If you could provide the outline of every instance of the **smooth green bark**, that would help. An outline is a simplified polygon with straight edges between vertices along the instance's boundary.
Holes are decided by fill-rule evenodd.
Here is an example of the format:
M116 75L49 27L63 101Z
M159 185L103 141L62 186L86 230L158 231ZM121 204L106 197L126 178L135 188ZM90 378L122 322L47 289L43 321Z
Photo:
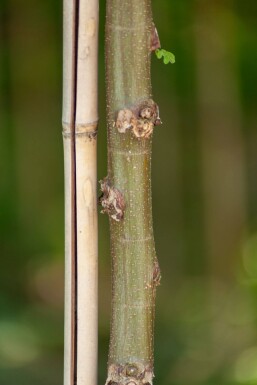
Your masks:
M153 359L153 332L155 297L156 285L159 279L159 270L155 252L152 221L151 175L151 138L136 138L129 129L126 133L120 133L115 124L118 111L124 109L130 109L151 98L150 66L151 54L151 36L153 28L151 9L151 4L149 0L107 0L106 38L107 103L108 127L108 179L111 185L118 189L124 197L125 203L124 218L118 222L110 218L111 247L112 259L112 310L111 333L108 368L108 382L128 383L131 379L135 384L152 383Z

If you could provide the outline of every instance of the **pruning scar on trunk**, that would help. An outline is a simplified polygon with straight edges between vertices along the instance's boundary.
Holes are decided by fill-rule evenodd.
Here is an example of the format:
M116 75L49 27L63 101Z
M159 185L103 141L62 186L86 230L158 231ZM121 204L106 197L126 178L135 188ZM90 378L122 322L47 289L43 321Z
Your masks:
M127 132L127 131L131 131L135 137L139 139L143 138L148 139L152 135L154 126L160 125L162 123L159 114L159 107L152 99L148 99L141 102L137 105L129 108L119 110L117 114L116 122L114 124L119 132L123 134Z
M108 377L106 385L152 385L152 378L153 377L152 368L150 365L146 365L146 366L141 363L128 363L124 365L116 364L112 364L109 369L108 373Z
M99 199L99 203L101 204L102 208L101 213L106 213L113 219L118 222L119 222L123 219L124 215L125 205L125 201L123 195L118 189L111 185L110 181L107 177L102 180L99 181L102 193L101 197Z

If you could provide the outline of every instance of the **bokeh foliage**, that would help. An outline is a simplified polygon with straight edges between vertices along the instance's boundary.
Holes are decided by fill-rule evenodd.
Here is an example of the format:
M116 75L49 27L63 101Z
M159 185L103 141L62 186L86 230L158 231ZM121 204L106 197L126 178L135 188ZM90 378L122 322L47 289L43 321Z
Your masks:
M153 82L154 98L159 104L163 125L156 129L154 137L153 168L153 195L155 238L163 276L157 299L155 366L156 382L160 385L214 384L224 385L257 383L257 174L257 71L256 67L257 25L257 1L153 0L154 17L163 48L176 53L176 65L165 66L153 56ZM56 385L62 383L63 357L63 261L64 257L63 160L61 131L62 43L62 3L55 0L2 0L0 6L0 202L0 384L41 384ZM100 252L99 383L103 384L105 376L110 314L110 262L107 217L99 216ZM100 1L100 91L99 164L99 179L106 175L106 141L104 79L104 2Z

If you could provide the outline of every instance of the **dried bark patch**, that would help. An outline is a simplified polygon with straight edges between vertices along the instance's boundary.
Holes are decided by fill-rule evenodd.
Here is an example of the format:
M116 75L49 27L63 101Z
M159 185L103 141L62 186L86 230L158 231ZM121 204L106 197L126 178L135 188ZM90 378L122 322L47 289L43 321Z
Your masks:
M102 195L99 200L99 202L102 206L103 208L101 212L102 213L106 213L113 219L118 222L122 220L124 216L125 205L125 201L123 196L121 192L116 188L113 185L112 187L108 178L104 178L104 179L100 181L101 190L103 194Z
M149 99L140 103L136 106L134 106L129 109L123 109L118 111L116 120L115 125L117 129L120 133L125 133L130 130L136 138L140 139L143 138L148 139L152 135L154 126L162 124L159 115L159 109L157 105L153 100Z

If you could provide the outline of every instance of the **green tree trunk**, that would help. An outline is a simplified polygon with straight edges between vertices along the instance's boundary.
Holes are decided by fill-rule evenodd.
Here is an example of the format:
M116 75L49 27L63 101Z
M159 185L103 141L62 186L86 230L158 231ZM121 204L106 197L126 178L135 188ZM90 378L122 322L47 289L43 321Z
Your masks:
M153 333L155 298L156 287L161 276L155 250L152 221L151 172L151 145L154 126L160 123L157 106L151 98L150 66L151 52L157 38L152 20L151 5L150 0L107 0L106 39L107 103L108 127L108 177L100 182L103 193L101 200L103 211L109 213L111 240L112 266L112 314L107 383L138 385L143 384L152 384L153 372Z

